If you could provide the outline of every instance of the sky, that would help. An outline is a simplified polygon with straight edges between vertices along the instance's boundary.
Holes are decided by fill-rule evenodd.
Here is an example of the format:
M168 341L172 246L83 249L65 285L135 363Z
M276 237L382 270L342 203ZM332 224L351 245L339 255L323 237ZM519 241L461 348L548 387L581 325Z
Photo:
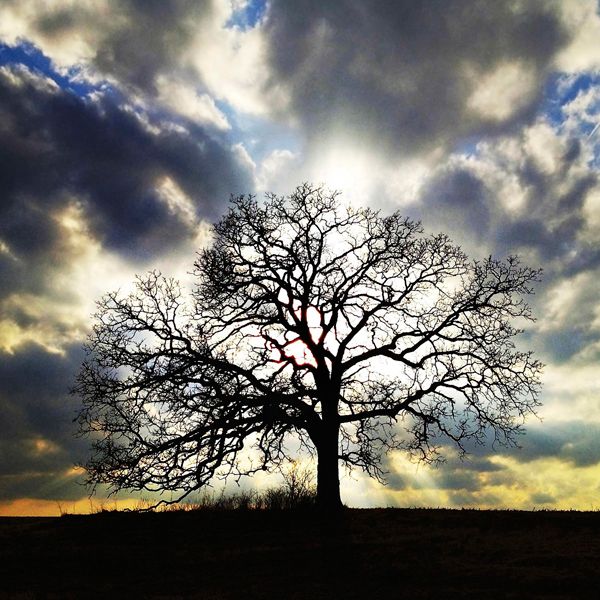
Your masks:
M74 436L78 399L67 393L83 357L82 348L96 301L104 292L129 286L135 274L157 268L188 283L195 252L209 241L209 226L226 210L230 194L274 192L285 195L305 180L340 190L346 202L421 219L427 232L446 232L474 258L519 254L525 263L545 271L532 302L537 321L527 327L520 342L545 363L539 419L530 419L518 450L478 446L464 463L448 445L445 464L438 468L411 463L399 454L387 457L387 487L356 473L342 477L342 499L351 506L428 506L587 510L600 508L600 18L595 0L436 1L284 0L0 0L0 515L39 514L89 510L104 503L102 494L90 501L77 464L85 460L89 441ZM106 502L123 507L137 499L123 496ZM259 477L248 485L265 486L270 480Z

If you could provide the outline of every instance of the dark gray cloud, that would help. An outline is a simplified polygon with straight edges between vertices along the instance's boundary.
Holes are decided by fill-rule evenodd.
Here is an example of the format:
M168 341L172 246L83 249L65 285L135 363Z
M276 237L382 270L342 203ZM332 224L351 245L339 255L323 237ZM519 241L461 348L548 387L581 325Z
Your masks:
M458 241L485 242L482 252L503 256L509 254L533 254L538 264L544 264L549 274L559 276L572 275L600 264L600 255L597 248L581 240L580 235L586 224L582 211L586 194L599 183L597 174L591 170L570 178L544 174L539 168L527 163L508 176L516 177L522 189L527 190L527 202L518 214L514 214L499 202L498 191L491 181L485 179L486 173L478 174L468 165L458 163L441 167L426 184L421 193L421 203L413 209L412 213L423 220L429 229L443 229Z
M67 500L72 501L79 500L87 495L86 489L81 483L80 477L76 474L65 471L50 471L32 473L24 471L16 475L6 476L0 475L0 501L10 501L23 498L54 501L58 502Z
M129 84L146 91L156 91L154 87L156 76L162 73L172 73L182 68L181 56L196 33L197 25L211 12L213 2L209 0L127 0L115 3L114 9L120 17L115 20L107 20L104 38L98 48L92 63L103 73L110 74L121 83Z
M462 490L452 491L448 494L450 504L456 507L479 507L483 505L486 505L494 507L502 506L502 499L495 494L487 493L481 493L481 491L474 490L474 492Z
M399 472L386 456L383 463L388 473L386 480L387 486L393 490L418 489L440 489L453 491L460 490L467 492L475 492L481 488L480 473L490 473L502 470L502 467L492 462L485 456L473 454L461 460L451 451L446 453L449 457L434 468L428 471L429 478L419 478L412 469L410 472Z
M537 459L554 458L569 463L575 467L586 467L600 464L600 423L577 420L538 423L528 426L525 432L518 440L518 446L509 448L492 445L493 438L489 436L484 445L466 443L466 450L473 459L499 467L494 463L489 462L489 457L496 454L510 457L521 463L528 463ZM497 478L496 483L501 483L511 476L505 469L493 467L490 471L490 478ZM465 463L467 469L469 463ZM451 464L452 469L456 465Z
M162 74L179 75L178 57L202 12L211 8L211 2L130 2L120 3L118 13L100 22L86 7L41 11L32 27L57 40L79 35L101 39L91 66L117 84L95 90L83 80L74 86L78 94L57 85L41 73L21 65L4 66L0 70L0 294L1 317L23 329L51 328L56 339L74 339L73 323L44 312L43 307L76 306L82 290L56 284L77 258L78 248L69 242L59 216L68 208L76 205L89 235L105 251L115 252L127 261L144 264L187 245L197 235L199 221L218 218L232 193L252 192L252 177L224 136L181 117L152 107L145 94L153 95L156 77ZM75 439L72 420L79 402L67 393L82 358L78 346L63 346L65 355L53 354L38 344L15 345L13 354L0 354L0 501L24 497L43 499L75 499L86 495L71 467L84 460L89 450L87 441ZM41 305L32 313L23 299L26 293ZM143 93L139 106L128 96L131 91ZM183 206L172 195L173 191L186 199ZM88 87L89 95L77 95Z
M594 341L598 338L598 333L590 332L587 321L578 326L574 326L564 327L557 330L542 333L538 335L538 342L541 342L550 352L554 361L558 364L563 364L567 362L583 348ZM582 312L588 312L582 308Z
M553 496L549 494L541 492L531 494L531 501L534 505L538 505L551 504L555 503L557 499Z
M590 467L600 463L600 424L581 421L572 421L543 424L528 428L527 433L519 439L519 447L505 448L494 447L491 436L484 445L466 443L468 454L464 460L459 459L451 447L441 448L441 455L449 458L427 472L427 477L419 477L414 469L399 472L387 458L383 463L389 473L386 477L388 488L395 491L408 490L446 490L451 504L464 506L488 504L495 505L500 503L499 499L485 491L485 486L514 486L515 476L510 467L489 460L494 455L509 456L518 462L526 464L536 460L554 458L578 468ZM552 504L556 499L541 490L532 494L531 501L533 505Z
M552 6L542 2L475 2L468 0L413 2L408 1L367 3L350 0L323 3L312 0L274 0L270 5L266 26L269 42L273 86L286 85L291 94L291 109L311 136L318 137L330 132L345 131L378 148L410 153L451 144L460 136L498 133L530 119L536 111L546 77L556 54L568 41L568 36ZM512 100L495 115L473 110L469 103L476 85L503 65L518 63L527 72L528 92ZM521 85L524 77L507 83L512 86Z
M454 238L463 236L474 241L487 239L490 231L493 208L493 202L484 182L475 174L466 169L458 169L448 166L440 170L427 184L422 194L423 202L413 209L412 214L424 221L430 230L443 230L447 232Z
M591 422L587 423L583 421L574 421L560 424L550 423L528 429L527 435L523 439L521 443L521 449L514 453L514 457L521 462L525 462L538 459L555 457L561 460L570 462L577 467L583 467L592 466L600 463L600 424Z
M543 180L541 174L533 169L521 173L521 182L530 192L527 206L525 212L527 216L513 219L506 217L499 223L495 230L496 247L498 251L508 250L513 252L523 248L532 248L537 252L541 262L547 264L557 258L561 263L561 275L570 275L587 268L596 266L590 260L597 260L597 252L580 243L579 236L585 225L582 209L586 195L598 182L597 173L589 172L569 180L566 176L561 182L568 189L558 191L554 177ZM575 248L580 248L588 256L586 261L581 255L574 261L570 255Z
M199 218L215 219L231 194L251 190L251 180L227 143L188 123L187 129L163 116L138 115L115 94L107 92L93 99L80 97L50 84L42 77L22 67L12 67L0 74L0 187L3 193L0 208L0 238L11 253L0 253L0 272L3 283L2 295L22 291L37 293L53 273L72 258L64 246L59 223L53 216L75 199L80 203L93 236L105 247L134 260L147 259L179 246L194 237ZM169 205L158 188L167 177L188 196L192 204L190 215Z
M49 352L34 343L20 348L19 352L14 354L0 354L0 501L26 497L49 499L73 499L85 495L85 490L77 482L77 477L70 472L75 462L84 460L89 443L74 436L76 428L73 422L79 401L69 394L69 388L83 356L82 350L78 345L67 348L64 355Z

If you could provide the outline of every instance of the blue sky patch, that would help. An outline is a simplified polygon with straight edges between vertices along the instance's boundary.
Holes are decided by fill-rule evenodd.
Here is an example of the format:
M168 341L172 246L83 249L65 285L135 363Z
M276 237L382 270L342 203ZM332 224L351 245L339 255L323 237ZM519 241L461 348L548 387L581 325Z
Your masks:
M226 27L232 28L237 27L245 31L254 27L262 20L267 8L267 0L249 0L243 8L235 11L229 21L227 22Z
M551 124L558 128L564 123L564 116L563 107L572 101L581 93L583 93L592 88L600 85L600 77L589 73L585 73L575 76L568 76L563 73L557 73L550 78L546 85L543 104L540 108L540 112L546 116ZM590 126L588 131L582 133L590 134L594 126Z
M4 44L0 44L0 66L10 64L22 64L30 69L38 72L53 80L62 89L69 90L82 97L99 88L99 86L91 84L80 79L76 79L79 74L77 67L74 67L69 70L69 76L65 76L57 71L49 58L34 45L25 41L15 46L11 46Z

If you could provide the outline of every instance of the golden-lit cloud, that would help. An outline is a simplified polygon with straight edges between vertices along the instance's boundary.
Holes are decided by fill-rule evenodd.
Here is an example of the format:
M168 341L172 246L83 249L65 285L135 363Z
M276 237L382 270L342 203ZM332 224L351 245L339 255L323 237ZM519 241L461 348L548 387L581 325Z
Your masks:
M89 326L89 316L93 310L95 300L104 289L105 282L111 280L115 286L129 280L131 272L117 256L106 253L87 226L81 204L74 200L48 217L55 222L60 236L60 244L53 249L57 260L51 279L42 294L22 293L10 294L0 301L4 318L0 318L0 350L12 353L27 342L35 342L51 352L62 352L63 347L81 340Z
M451 468L443 464L437 467L412 463L401 456L394 456L391 462L391 477L402 475L402 489L382 485L361 475L355 480L347 479L342 487L344 498L349 505L354 506L443 507L455 508L474 507L485 509L498 509L502 508L526 510L549 508L564 510L597 510L600 506L598 499L600 464L574 467L572 463L551 457L520 463L517 451L514 456L490 455L488 468L480 471L466 460L463 464L453 459Z

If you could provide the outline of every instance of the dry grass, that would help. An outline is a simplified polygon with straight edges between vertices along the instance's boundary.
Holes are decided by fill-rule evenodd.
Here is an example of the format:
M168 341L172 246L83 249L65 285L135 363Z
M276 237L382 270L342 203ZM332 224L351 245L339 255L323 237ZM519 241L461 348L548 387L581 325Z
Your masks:
M310 510L223 510L211 504L209 508L140 514L114 512L59 518L0 518L0 598L202 598L221 599L284 598L289 599L428 598L593 598L600 587L598 560L600 553L600 513L489 511L455 511L431 509L347 509L332 519Z

